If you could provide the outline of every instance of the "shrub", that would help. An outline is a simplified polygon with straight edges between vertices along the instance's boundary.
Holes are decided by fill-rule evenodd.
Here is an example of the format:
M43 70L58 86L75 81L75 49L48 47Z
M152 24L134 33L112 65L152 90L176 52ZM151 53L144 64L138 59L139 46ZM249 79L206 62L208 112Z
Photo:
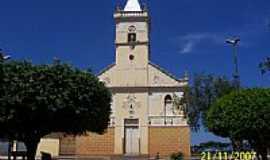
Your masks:
M173 153L170 158L172 159L170 160L183 160L183 153L179 152L177 153Z

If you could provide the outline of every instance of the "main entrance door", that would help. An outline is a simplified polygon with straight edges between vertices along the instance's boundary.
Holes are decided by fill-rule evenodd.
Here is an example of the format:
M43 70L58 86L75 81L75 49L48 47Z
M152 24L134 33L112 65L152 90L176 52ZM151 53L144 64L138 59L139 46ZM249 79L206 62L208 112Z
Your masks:
M136 155L140 154L140 144L139 133L138 120L136 119L126 119L125 122L125 154L130 155Z

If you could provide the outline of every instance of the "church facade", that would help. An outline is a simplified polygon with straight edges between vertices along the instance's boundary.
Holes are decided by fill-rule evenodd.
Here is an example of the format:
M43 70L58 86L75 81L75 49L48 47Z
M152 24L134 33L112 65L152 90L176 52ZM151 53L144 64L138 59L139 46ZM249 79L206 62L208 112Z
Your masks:
M99 135L91 133L87 136L77 137L65 137L61 138L59 144L60 146L59 151L60 155L143 155L154 156L158 154L161 156L168 156L173 153L182 152L186 156L190 156L190 128L184 115L183 106L175 104L176 98L180 99L183 98L183 88L188 85L188 78L179 79L174 76L150 61L150 18L149 13L146 9L142 9L138 0L128 0L124 9L117 8L114 14L115 24L115 62L102 71L98 76L100 80L104 82L111 91L113 95L111 120L108 128L104 135Z

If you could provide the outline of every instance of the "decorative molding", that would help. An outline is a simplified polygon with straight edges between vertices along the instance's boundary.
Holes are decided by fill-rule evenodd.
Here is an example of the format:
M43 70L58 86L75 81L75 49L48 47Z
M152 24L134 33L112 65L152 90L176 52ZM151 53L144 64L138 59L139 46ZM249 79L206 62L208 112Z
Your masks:
M160 77L156 75L155 75L153 79L153 83L155 84L159 84L160 82Z
M129 94L125 100L124 100L123 104L123 108L127 110L128 110L129 114L135 114L137 108L140 108L141 104L137 99L135 95L131 94L130 95Z
M109 77L105 77L104 80L103 80L106 85L111 84L111 79Z

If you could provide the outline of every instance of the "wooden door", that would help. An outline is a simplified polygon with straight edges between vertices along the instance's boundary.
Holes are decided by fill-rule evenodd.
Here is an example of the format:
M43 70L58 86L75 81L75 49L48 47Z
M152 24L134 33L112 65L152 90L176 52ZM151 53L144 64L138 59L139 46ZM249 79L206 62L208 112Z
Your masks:
M139 131L138 127L126 127L125 130L125 150L127 155L138 155L139 153Z

